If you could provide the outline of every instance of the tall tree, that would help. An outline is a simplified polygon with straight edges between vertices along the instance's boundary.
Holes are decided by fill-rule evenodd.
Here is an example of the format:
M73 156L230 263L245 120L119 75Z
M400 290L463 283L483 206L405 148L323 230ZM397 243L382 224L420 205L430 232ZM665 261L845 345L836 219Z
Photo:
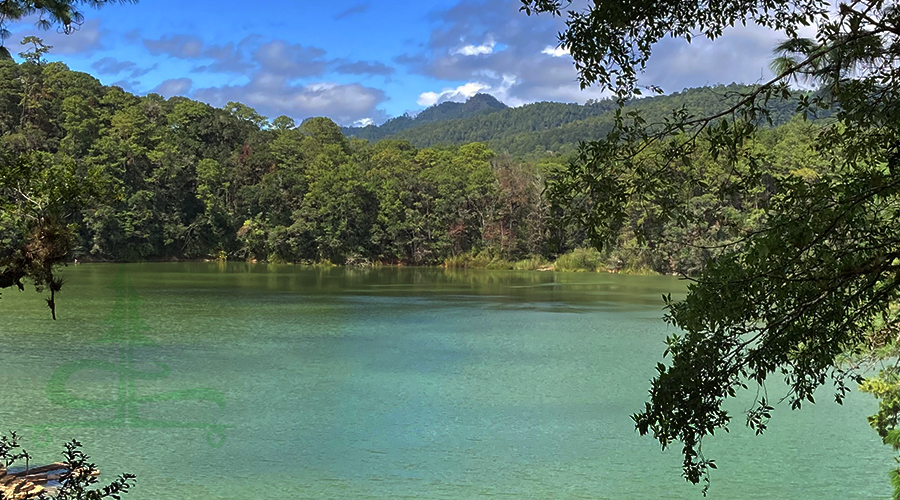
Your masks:
M885 0L856 0L839 3L836 11L824 0L685 2L675 0L595 1L584 8L557 0L521 0L527 14L546 12L557 15L570 8L560 44L573 55L582 86L597 85L612 90L621 103L646 89L661 90L638 79L657 42L666 37L716 39L729 27L750 22L779 31L787 38L777 49L776 77L742 96L737 103L703 117L678 109L659 123L647 123L638 112L619 111L614 128L605 139L587 144L555 187L558 199L587 199L581 214L598 244L607 241L626 216L625 206L634 199L661 207L660 218L690 222L692 213L679 197L676 183L693 185L723 198L769 185L770 196L763 205L757 229L736 233L723 252L692 280L686 300L668 303L667 320L682 331L667 340L668 365L660 363L645 408L633 417L641 434L651 433L664 447L681 442L684 477L693 483L706 480L714 462L702 455L701 440L732 422L722 403L752 385L764 396L766 380L773 375L784 377L792 409L814 400L813 391L831 378L836 387L835 398L839 403L848 390L847 381L861 381L860 373L836 362L843 354L861 351L863 346L893 344L900 321L900 98L900 8ZM835 124L818 131L815 148L834 173L823 177L787 175L765 178L759 173L763 155L745 146L768 116L766 102L770 97L787 94L790 79L806 76L825 84L823 91L802 97L799 108L810 115L827 108L835 109ZM693 154L703 148L730 173L714 184L704 183L700 175L670 176L673 165L690 165ZM888 404L872 421L888 444L900 445L900 406ZM747 424L761 433L774 409L769 397L758 396L747 414ZM868 388L889 402L895 393L880 386ZM882 380L895 387L899 372L893 367ZM815 25L815 39L803 39L798 32Z
M72 229L67 220L82 203L99 192L98 175L94 169L89 176L69 157L60 154L55 158L37 150L47 145L42 143L51 125L47 112L42 107L42 95L46 93L43 75L46 64L43 57L51 47L45 46L39 37L30 36L21 41L23 45L31 44L32 48L20 54L26 61L20 68L21 98L17 110L20 116L19 133L24 139L18 148L8 148L0 159L0 190L3 194L0 215L0 221L7 235L0 243L0 289L14 286L23 289L22 278L31 279L38 290L49 287L52 295L47 299L52 315L56 317L55 294L63 283L53 275L53 268L66 258L71 247ZM57 25L65 34L76 30L85 21L80 9L84 6L98 8L110 3L136 3L136 0L9 0L0 2L0 60L11 60L10 52L2 43L10 36L9 23L34 15L38 16L37 26L45 30ZM80 107L73 101L70 108Z
M30 280L39 292L49 288L50 294L47 303L55 320L56 316L55 294L62 288L62 280L54 274L54 268L68 258L73 242L73 228L70 224L72 215L89 200L94 199L102 192L102 183L97 169L85 169L66 153L48 151L48 138L51 126L45 107L46 82L43 74L49 67L43 58L47 48L38 37L26 37L22 44L32 44L32 49L23 53L24 63L18 67L22 84L21 95L17 109L21 117L17 135L24 137L23 141L6 141L0 152L0 232L0 289L16 286L20 290L24 290L23 278Z

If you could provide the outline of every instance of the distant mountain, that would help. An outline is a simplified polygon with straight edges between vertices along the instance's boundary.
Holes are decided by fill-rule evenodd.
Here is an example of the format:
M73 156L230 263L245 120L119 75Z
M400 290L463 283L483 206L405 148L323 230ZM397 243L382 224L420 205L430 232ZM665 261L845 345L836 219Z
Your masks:
M560 152L560 143L555 137L548 142L543 138L572 125L609 115L616 107L615 100L591 101L584 105L574 103L540 102L473 117L435 122L408 128L388 137L395 139L406 140L418 147L426 147L441 144L447 145L474 142L486 142L497 151L507 151L517 156L532 155L545 156L547 151ZM579 140L591 139L593 132L579 138L566 133L564 140L570 142L573 150ZM525 138L524 144L519 138Z
M479 93L467 99L464 103L452 102L448 101L428 108L419 113L413 121L418 125L434 122L466 118L498 111L509 108L494 97L488 94Z
M364 127L342 127L342 131L346 137L355 137L372 141L376 141L414 127L436 122L458 119L463 119L508 109L508 107L494 97L488 94L479 93L469 98L463 103L447 101L427 108L414 117L407 115L400 116L389 120L380 126L371 125Z
M504 151L518 157L541 157L551 154L566 154L575 151L581 141L597 140L605 136L612 126L616 104L613 100L589 101L584 105L572 103L541 102L514 108L507 107L489 95L478 94L465 103L444 103L427 109L414 118L403 116L387 121L381 127L343 128L345 135L375 141L385 138L405 140L420 148L442 145L454 145L472 142L485 142L496 151ZM676 93L633 100L627 106L641 110L648 123L661 122L676 109L684 108L687 112L696 116L710 116L736 103L741 95L754 90L751 86L732 84L688 89ZM773 125L786 124L796 113L799 92L788 99L772 98L767 102Z

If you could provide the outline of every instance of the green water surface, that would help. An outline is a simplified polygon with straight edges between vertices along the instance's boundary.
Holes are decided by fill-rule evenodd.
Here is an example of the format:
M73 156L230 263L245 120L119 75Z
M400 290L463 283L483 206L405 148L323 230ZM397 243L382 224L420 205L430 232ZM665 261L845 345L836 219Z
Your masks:
M0 302L0 430L18 429L36 462L56 461L66 439L80 439L107 479L124 470L138 475L138 485L126 498L137 500L294 498L299 499L501 498L700 499L700 489L681 480L679 449L661 451L653 439L636 434L630 415L641 408L670 328L661 322L663 293L684 294L684 284L674 278L569 273L451 270L411 268L357 269L206 263L71 266L63 271L68 281L58 301L60 320L53 322L40 294L5 291ZM705 442L704 453L718 462L708 497L715 499L888 499L891 454L864 420L876 407L869 396L853 392L841 408L822 390L816 404L796 413L779 404L768 432L758 438L740 422L749 401L735 403L732 429ZM68 373L61 386L69 400L60 401L60 373ZM132 371L112 371L127 364Z

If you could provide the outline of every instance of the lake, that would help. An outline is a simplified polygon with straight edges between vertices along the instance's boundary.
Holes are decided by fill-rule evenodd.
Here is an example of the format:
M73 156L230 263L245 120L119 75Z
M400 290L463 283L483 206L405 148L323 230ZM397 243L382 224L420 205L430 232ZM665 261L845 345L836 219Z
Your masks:
M157 263L71 266L63 270L67 282L57 300L60 320L53 322L40 294L4 291L0 303L1 366L0 429L17 429L36 463L59 460L63 442L76 437L107 479L126 471L138 475L137 486L125 498L132 500L290 498L318 499L483 498L700 499L700 488L681 479L679 447L661 452L655 440L638 435L629 416L641 408L671 327L662 323L662 294L684 295L684 283L674 278L603 274L391 268L362 269L302 267L237 263ZM705 441L704 453L717 461L708 499L866 499L891 497L887 476L893 457L864 419L877 409L874 398L854 391L841 407L823 389L813 404L796 413L780 403L766 434L758 437L742 423L749 400L734 402L732 431Z

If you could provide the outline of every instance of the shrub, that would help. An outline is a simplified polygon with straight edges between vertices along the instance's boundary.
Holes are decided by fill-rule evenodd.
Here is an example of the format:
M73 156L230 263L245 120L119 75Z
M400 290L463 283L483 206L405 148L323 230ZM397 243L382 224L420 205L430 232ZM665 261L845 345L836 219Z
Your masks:
M605 269L606 266L601 257L600 252L593 248L577 248L572 251L559 257L554 264L554 271L582 272L586 271L591 272Z

